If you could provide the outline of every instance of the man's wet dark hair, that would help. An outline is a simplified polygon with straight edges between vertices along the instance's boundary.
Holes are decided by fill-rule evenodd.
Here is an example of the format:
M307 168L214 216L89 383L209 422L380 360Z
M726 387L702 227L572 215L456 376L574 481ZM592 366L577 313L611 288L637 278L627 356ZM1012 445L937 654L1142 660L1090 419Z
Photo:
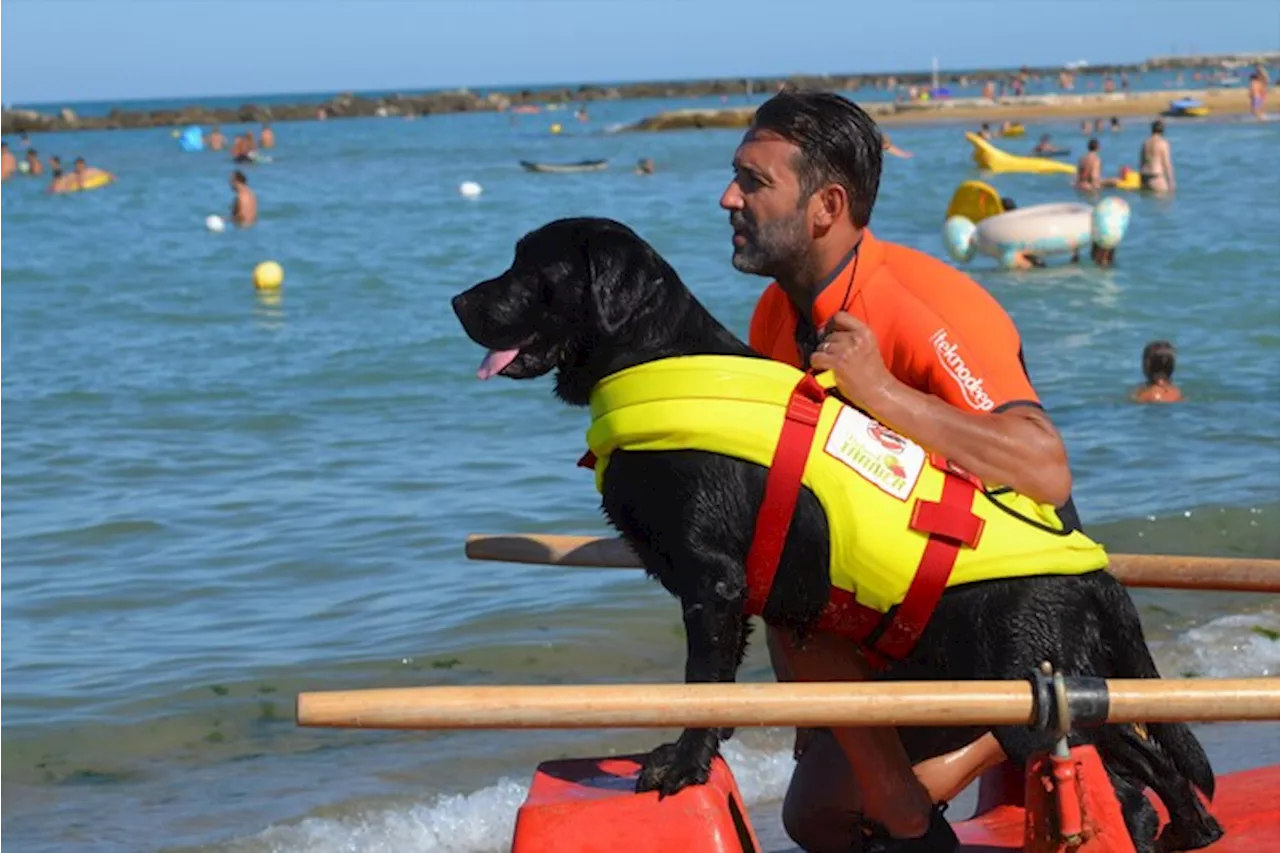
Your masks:
M1164 124L1161 120L1157 120L1152 123L1151 128L1151 132L1154 134L1163 134L1165 128Z
M1100 144L1096 138L1092 138L1088 143L1087 147L1089 151L1098 151Z
M1144 374L1149 382L1154 382L1160 380L1170 380L1175 369L1176 351L1173 345L1169 341L1159 340L1147 344L1143 351L1142 364Z
M233 172L232 179L237 183L242 184L247 186L247 177L241 170L237 170Z
M759 106L752 123L752 129L771 132L801 149L795 163L803 202L824 185L834 183L843 187L849 198L849 215L854 225L860 228L868 224L878 192L883 160L882 136L874 120L857 105L835 93L815 91L783 91Z

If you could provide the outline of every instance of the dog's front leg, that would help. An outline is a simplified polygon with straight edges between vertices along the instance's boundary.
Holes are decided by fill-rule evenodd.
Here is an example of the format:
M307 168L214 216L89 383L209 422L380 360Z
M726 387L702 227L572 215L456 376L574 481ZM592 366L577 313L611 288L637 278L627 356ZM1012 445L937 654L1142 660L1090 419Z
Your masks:
M727 591L725 583L716 583L714 590L702 590L703 594L682 598L687 642L686 683L733 682L745 651L748 623L744 613L741 590ZM650 752L637 782L637 792L657 790L661 796L672 794L691 784L702 784L706 782L721 739L731 737L732 729L702 728L685 730L676 742L663 745Z

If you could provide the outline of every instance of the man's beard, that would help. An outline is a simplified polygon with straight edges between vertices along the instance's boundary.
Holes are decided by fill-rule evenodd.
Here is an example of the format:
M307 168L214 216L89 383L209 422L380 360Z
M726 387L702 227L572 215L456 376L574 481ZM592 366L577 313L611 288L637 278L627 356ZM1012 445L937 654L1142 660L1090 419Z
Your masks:
M741 272L777 278L785 276L803 257L808 247L809 237L804 210L797 210L792 216L776 219L762 225L752 223L740 213L731 215L730 222L736 233L746 238L743 246L734 246L732 265Z

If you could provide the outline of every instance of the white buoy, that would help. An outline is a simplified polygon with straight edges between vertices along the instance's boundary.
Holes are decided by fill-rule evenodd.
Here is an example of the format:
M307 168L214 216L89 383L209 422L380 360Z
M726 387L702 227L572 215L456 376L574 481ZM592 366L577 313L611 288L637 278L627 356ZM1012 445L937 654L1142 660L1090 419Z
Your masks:
M205 219L206 228L210 231L216 233L220 233L224 231L226 226L223 218L217 215L210 215Z
M473 181L464 181L459 186L459 191L462 196L469 198L474 198L480 196L483 191L481 185Z

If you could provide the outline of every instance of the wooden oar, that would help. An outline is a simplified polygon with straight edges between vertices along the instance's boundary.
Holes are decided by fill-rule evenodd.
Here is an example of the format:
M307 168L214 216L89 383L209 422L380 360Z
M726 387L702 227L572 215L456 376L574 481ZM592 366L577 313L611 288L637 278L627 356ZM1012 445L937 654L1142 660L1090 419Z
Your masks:
M1030 681L919 681L888 683L614 684L546 686L450 686L302 693L297 700L297 722L304 726L416 729L564 728L765 726L964 725L1032 725L1035 711ZM1109 700L1106 722L1251 721L1280 719L1280 677L1232 679L1120 679L1106 681Z
M1264 559L1199 557L1163 555L1110 554L1110 572L1129 587L1280 593L1280 560ZM584 567L617 568L640 568L642 563L623 539L582 536L523 534L471 534L467 539L465 552L469 559Z

